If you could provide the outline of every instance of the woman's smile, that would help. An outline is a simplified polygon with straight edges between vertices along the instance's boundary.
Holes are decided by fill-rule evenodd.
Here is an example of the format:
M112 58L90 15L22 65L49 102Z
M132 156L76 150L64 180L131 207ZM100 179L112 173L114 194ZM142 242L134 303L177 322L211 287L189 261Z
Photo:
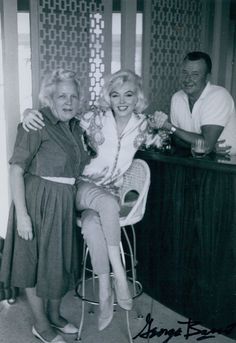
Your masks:
M126 111L128 108L128 106L118 106L118 109L121 111Z
M137 93L136 88L134 84L128 81L121 84L114 84L114 86L110 93L111 107L116 117L132 116L130 115L134 112L137 102Z

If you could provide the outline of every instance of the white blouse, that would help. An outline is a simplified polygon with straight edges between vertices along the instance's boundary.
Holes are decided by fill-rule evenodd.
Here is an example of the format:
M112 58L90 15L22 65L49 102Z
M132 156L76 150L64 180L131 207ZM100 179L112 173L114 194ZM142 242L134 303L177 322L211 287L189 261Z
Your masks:
M80 120L81 127L86 131L89 141L96 151L97 155L95 158L92 158L90 163L86 165L81 177L83 180L92 182L98 185L102 185L110 189L119 187L122 183L122 176L131 164L135 154L140 146L144 143L148 145L153 144L159 147L161 143L160 135L149 133L147 118L144 114L133 114L121 135L118 135L116 123L111 109L106 112L95 110L83 114Z

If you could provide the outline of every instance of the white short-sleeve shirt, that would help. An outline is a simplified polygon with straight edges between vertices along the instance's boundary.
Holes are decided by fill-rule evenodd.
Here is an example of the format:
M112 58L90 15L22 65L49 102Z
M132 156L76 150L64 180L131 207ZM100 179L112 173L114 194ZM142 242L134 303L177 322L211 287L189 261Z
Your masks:
M171 121L173 125L187 131L197 133L201 133L201 127L205 125L216 125L223 126L224 128L218 140L225 140L227 145L232 146L230 153L232 154L236 154L236 116L234 102L231 96L227 90L220 86L213 85L209 82L208 82L201 95L195 103L191 113L187 95L182 89L174 94L171 101Z

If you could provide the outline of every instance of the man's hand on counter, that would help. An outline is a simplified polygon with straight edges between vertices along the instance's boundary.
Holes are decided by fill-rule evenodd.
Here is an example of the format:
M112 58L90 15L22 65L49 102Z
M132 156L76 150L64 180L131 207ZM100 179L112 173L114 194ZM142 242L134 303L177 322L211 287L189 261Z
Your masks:
M231 146L225 144L225 140L218 140L216 144L214 150L215 153L222 156L229 156L230 152Z

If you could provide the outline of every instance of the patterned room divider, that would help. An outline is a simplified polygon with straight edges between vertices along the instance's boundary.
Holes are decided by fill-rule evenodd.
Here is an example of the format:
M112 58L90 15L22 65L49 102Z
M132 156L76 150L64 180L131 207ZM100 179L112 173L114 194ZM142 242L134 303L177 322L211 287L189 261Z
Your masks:
M185 54L190 51L201 49L201 41L203 14L203 4L201 0L152 0L151 15L150 63L149 78L149 94L150 100L157 104L158 108L168 112L169 111L170 97L179 88L179 66Z
M90 106L95 103L99 93L105 71L104 54L105 49L104 32L106 21L104 14L104 7L105 1L101 0L39 0L39 27L40 77L48 70L59 66L79 71ZM186 52L201 49L202 28L204 12L203 0L152 0L149 9L151 13L151 23L147 24L151 26L149 69L144 68L143 73L149 73L149 84L147 92L150 100L160 109L168 112L171 95L178 89L179 65ZM142 49L145 49L145 41Z
M39 0L39 40L40 62L40 78L48 71L59 67L71 69L79 72L85 94L91 104L96 101L103 80L104 66L104 37L103 33L104 23L104 16L103 18L104 7L101 0L92 0L88 1L84 0L72 0L68 1L62 0Z

